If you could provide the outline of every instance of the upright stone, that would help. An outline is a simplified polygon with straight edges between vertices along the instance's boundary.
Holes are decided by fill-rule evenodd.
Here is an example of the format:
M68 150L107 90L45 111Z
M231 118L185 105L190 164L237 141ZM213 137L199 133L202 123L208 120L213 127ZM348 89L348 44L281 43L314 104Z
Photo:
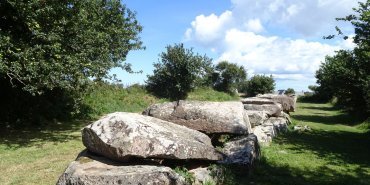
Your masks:
M138 114L132 113L117 112L108 115L93 123L85 127L82 131L82 140L87 149L95 153L100 154L114 160L127 161L133 158L148 158L171 159L187 159L210 160L217 160L221 159L220 154L214 149L208 136L200 132L188 128L155 118Z
M245 112L243 108L243 104L240 102L213 102L191 101L185 101L181 100L178 102L174 102L158 104L155 104L147 108L142 114L151 116L185 126L192 129L208 133L246 134L251 132L251 127L248 116Z

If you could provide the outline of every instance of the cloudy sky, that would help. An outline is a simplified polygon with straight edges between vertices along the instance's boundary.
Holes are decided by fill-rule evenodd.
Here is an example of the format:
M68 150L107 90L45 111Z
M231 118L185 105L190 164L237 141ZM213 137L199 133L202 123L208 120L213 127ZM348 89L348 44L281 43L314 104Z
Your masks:
M165 51L165 46L183 42L187 48L193 47L195 51L213 58L214 63L224 60L245 66L249 77L255 74L273 75L276 81L276 89L285 89L291 87L298 91L307 90L307 86L315 83L314 73L327 55L333 55L335 50L344 49L350 49L354 46L350 40L322 40L323 36L336 33L335 26L339 26L347 34L352 35L353 29L350 24L335 21L335 17L343 17L353 12L352 8L357 6L357 0L302 0L298 1L288 0L190 0L184 1L162 0L128 0L123 2L129 8L137 12L137 18L144 28L140 35L147 50L134 51L129 54L127 61L132 64L135 70L143 70L143 74L128 74L115 69L111 72L117 74L124 84L143 83L146 79L147 74L152 74L153 68L153 63L158 61L160 52Z

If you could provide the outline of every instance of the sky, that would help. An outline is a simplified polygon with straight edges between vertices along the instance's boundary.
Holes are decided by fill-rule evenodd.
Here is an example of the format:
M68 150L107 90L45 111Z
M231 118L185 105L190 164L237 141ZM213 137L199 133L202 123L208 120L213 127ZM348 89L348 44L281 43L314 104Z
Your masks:
M130 74L118 69L114 69L110 72L117 75L124 85L128 85L136 83L144 84L148 74L153 74L153 63L158 62L160 53L165 51L166 46L184 42L185 48L191 48L198 53L213 58L214 65L224 60L244 66L247 70L249 78L256 74L272 75L276 82L276 89L282 89L293 88L297 91L306 91L308 86L317 83L314 74L327 55L332 56L339 49L353 49L352 39L344 40L339 39L325 40L321 37L336 33L335 26L339 26L346 35L353 35L353 27L348 23L339 22L334 19L354 13L352 8L357 6L358 1L352 0L241 0L190 0L184 1L162 0L127 0L122 2L130 9L136 12L136 18L143 27L143 31L139 35L146 49L142 50L132 51L128 54L126 62L131 63L134 70L143 72L139 74Z

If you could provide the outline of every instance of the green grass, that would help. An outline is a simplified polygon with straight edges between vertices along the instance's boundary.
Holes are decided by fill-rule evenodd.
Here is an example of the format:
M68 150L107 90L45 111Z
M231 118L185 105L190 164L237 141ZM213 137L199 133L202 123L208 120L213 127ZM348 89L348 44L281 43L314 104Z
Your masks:
M295 185L314 185L341 184L346 185L350 184L363 185L370 185L370 134L357 126L358 122L354 121L350 116L334 108L328 104L298 103L297 113L292 113L293 125L307 125L312 128L312 131L302 133L291 131L274 139L271 145L262 147L262 159L248 178L241 178L237 184L247 184L286 185L290 184Z
M104 114L115 112L141 112L150 105L156 103L167 101L169 100L164 99L159 99L154 96L149 94L143 87L137 86L133 86L128 88L124 88L117 86L110 85L104 84L99 85L95 85L93 90L88 93L83 99L83 103L87 105L91 109L87 111L90 115L90 117L96 118Z
M239 97L236 95L231 95L227 93L223 92L216 91L210 88L198 88L200 89L195 89L194 91L189 93L187 100L191 100L208 101L232 101L239 100Z
M270 146L262 148L262 159L249 177L244 174L229 179L235 179L235 184L290 184L301 185L348 184L370 185L370 140L370 135L363 129L368 123L357 126L358 122L354 121L348 116L326 104L299 103L296 113L292 114L294 124L311 126L312 131L300 133L292 132L277 137ZM81 139L80 129L91 122L91 120L77 120L70 122L55 122L37 127L17 129L11 128L0 128L0 185L17 184L55 184L58 178L63 172L70 162L74 160L80 151L84 149ZM147 94L143 89L135 87L131 89L95 89L83 100L92 106L91 114L96 117L101 114L117 111L141 112L148 104L164 101ZM220 101L235 100L237 98L222 93L200 89L190 94L188 99Z

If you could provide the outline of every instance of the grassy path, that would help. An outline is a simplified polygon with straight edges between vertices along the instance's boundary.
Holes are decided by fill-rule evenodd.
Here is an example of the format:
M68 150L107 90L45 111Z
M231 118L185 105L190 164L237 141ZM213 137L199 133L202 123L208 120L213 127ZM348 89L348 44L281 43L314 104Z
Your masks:
M235 177L236 184L297 185L314 185L339 184L370 185L370 135L354 126L347 126L354 123L349 117L334 109L329 104L319 104L299 103L297 112L292 115L294 124L311 126L312 131L300 133L296 132L289 132L276 138L270 146L262 148L263 158L250 177L240 176ZM54 184L66 167L84 147L81 142L80 129L87 121L80 121L75 123L57 124L49 128L18 131L0 130L0 185L17 184L33 184L37 185Z
M262 160L248 180L250 184L269 184L314 185L342 184L345 185L351 184L356 185L370 185L370 134L354 126L349 126L355 123L350 117L333 108L328 104L299 103L297 112L292 114L293 121L293 125L307 125L313 129L309 132L295 132L291 131L276 138L270 146L262 148Z

